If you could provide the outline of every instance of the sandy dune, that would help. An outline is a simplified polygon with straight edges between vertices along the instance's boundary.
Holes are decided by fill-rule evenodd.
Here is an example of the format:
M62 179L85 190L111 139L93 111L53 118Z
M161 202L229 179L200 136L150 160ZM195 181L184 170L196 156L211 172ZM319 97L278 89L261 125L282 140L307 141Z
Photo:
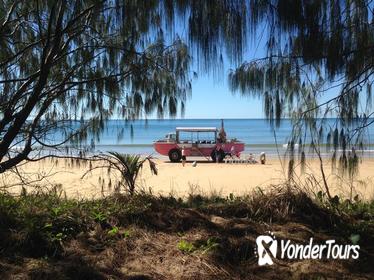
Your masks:
M151 175L148 166L143 169L139 177L138 186L142 189L147 191L151 190L154 194L185 196L192 192L196 193L228 195L232 193L236 195L243 195L249 193L258 187L266 190L269 185L282 182L286 177L287 165L283 166L279 159L269 159L265 165L255 164L231 164L227 163L217 164L200 160L194 168L189 160L184 168L180 163L171 163L165 159L156 159L159 172L158 176ZM28 163L19 168L19 172L28 180L39 186L49 186L60 184L68 196L90 198L110 194L113 190L117 176L113 172L109 175L107 170L96 170L81 180L82 175L88 170L88 165L73 166L68 160L45 160L35 163ZM341 176L337 170L332 172L330 163L324 163L324 168L333 194L342 194L349 197L351 190L353 195L357 194L366 199L374 198L374 159L363 159L360 164L358 176L353 180ZM315 160L309 160L304 174L300 175L300 167L296 167L297 179L303 186L314 177L322 186L322 182L319 169L319 162ZM1 176L0 181L1 186L11 186L19 182L13 174L6 174ZM18 186L8 187L11 192L20 191ZM313 180L313 191L319 191L319 186ZM310 187L311 183L306 185Z

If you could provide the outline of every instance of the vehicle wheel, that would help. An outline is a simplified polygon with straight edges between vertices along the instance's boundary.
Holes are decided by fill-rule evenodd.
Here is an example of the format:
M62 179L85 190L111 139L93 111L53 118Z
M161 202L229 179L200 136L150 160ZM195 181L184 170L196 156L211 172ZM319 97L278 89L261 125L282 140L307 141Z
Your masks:
M169 151L169 158L171 162L179 162L181 159L181 152L177 149L173 149Z
M218 154L218 162L221 162L219 163L223 162L225 155L226 154L222 151L221 150ZM216 162L216 154L214 150L211 154L212 161L215 162Z

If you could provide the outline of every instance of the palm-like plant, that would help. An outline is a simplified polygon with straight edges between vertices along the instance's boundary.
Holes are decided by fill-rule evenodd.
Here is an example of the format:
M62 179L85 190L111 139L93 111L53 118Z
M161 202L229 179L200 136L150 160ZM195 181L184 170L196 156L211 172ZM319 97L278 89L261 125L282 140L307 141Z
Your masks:
M148 161L150 168L152 174L157 175L158 170L155 163L150 156L143 158L139 155L123 154L116 152L109 152L108 162L109 162L111 166L118 170L121 174L122 184L128 187L129 191L132 196L135 190L137 177L144 164Z
M157 175L158 171L156 165L151 156L144 157L143 159L140 155L124 154L116 152L108 152L108 155L101 155L97 157L101 160L104 160L106 164L94 167L89 170L84 176L89 172L94 169L101 168L108 168L108 170L114 169L120 172L121 177L120 180L120 185L128 188L130 195L133 195L135 191L137 178L140 171L143 167L146 162L150 163L149 164L150 168L152 174Z

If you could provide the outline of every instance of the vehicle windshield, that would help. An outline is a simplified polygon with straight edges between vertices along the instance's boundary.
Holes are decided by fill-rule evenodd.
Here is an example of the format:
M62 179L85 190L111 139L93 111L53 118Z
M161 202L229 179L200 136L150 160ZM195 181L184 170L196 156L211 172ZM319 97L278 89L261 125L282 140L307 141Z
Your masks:
M176 140L176 134L174 133L168 133L167 135L166 133L165 139L174 140Z

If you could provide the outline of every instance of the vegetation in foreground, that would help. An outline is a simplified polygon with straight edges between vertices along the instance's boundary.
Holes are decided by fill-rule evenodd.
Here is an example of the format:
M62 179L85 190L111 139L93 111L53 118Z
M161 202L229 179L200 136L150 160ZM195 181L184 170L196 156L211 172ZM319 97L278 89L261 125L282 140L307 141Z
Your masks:
M66 198L59 189L29 193L25 191L17 197L4 193L0 193L0 279L282 279L373 279L374 271L371 262L374 256L374 202L349 201L341 202L337 199L332 202L324 201L323 197L312 198L304 193L286 186L277 186L267 193L259 191L248 197L227 197L191 195L185 200L168 197L156 197L145 193L131 196L118 194L98 200L76 200ZM254 251L256 237L270 230L279 238L290 239L298 243L304 243L311 237L318 241L333 239L340 243L358 243L361 247L359 260L276 261L275 266L259 267Z

